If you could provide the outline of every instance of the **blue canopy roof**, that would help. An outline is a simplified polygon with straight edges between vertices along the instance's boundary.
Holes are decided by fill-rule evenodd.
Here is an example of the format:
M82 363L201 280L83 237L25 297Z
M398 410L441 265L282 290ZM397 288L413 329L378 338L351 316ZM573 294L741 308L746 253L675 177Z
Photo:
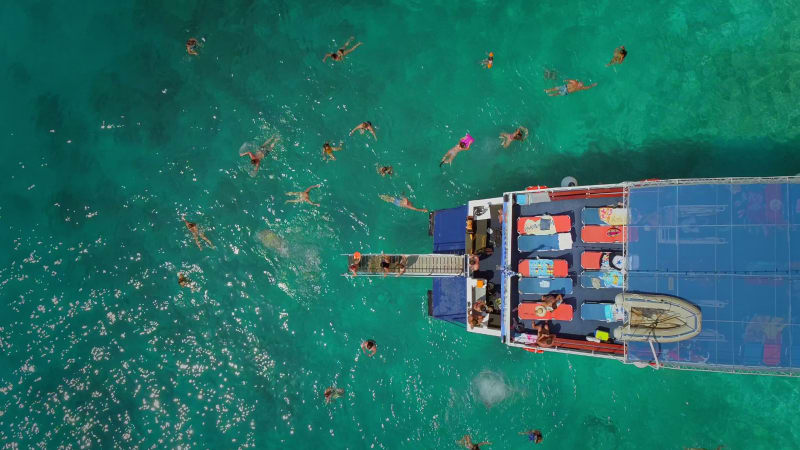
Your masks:
M432 302L430 314L434 317L443 320L456 323L466 324L466 277L445 277L443 278L434 278L433 283Z
M434 253L450 253L463 254L465 250L465 229L467 214L467 204L460 207L434 211L433 249Z
M693 365L706 367L800 370L800 321L795 319L800 310L800 185L789 183L759 184L739 184L731 183L630 187L628 201L630 220L627 246L627 291L661 293L686 299L700 307L702 314L702 332L693 339L677 343L655 345L660 361L667 364ZM654 359L648 342L628 343L628 361Z

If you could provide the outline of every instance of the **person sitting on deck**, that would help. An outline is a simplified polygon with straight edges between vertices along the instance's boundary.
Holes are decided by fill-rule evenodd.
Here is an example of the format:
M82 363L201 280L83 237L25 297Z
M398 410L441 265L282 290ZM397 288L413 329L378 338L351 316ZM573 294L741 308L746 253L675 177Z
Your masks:
M470 328L479 327L481 327L484 319L482 315L473 311L470 311L468 321Z
M555 335L550 333L549 322L545 322L539 324L534 327L537 331L537 340L535 343L538 347L547 348L552 347L554 343Z
M397 264L398 274L397 272L396 277L403 275L406 271L408 261L408 257L407 255L403 255L400 260Z
M480 259L477 254L473 254L469 256L470 271L474 272L478 271L480 267Z
M486 314L487 312L487 306L485 301L477 301L473 303L472 309L472 313L475 314Z
M384 278L390 271L389 268L391 264L389 255L383 255L380 265L381 269L382 268Z
M563 294L547 294L542 296L542 302L547 309L547 310L551 312L555 310L563 301Z
M352 276L356 276L359 265L361 261L361 253L357 251L353 253L353 263L349 265L348 270L354 275Z

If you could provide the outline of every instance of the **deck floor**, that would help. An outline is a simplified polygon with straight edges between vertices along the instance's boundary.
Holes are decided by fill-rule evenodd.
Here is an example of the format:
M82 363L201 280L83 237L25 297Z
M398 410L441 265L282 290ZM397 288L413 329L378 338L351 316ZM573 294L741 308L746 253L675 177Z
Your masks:
M609 329L611 324L601 321L584 321L580 319L580 307L585 302L611 301L623 290L606 288L602 289L584 288L580 286L580 276L582 269L580 265L582 251L622 251L622 244L606 244L584 243L580 238L580 230L582 226L581 211L585 206L594 207L613 205L622 201L621 197L554 201L527 205L515 205L512 212L513 222L512 248L517 249L516 221L520 217L533 216L546 214L553 215L570 215L572 222L573 247L569 250L525 252L512 251L511 260L512 267L516 269L521 259L533 259L537 257L551 259L563 259L569 262L569 277L573 279L574 284L573 293L564 297L566 302L574 308L574 316L572 321L550 321L550 330L564 337L583 339L586 335L593 334L598 327ZM520 323L527 333L533 330L533 320L519 320L516 310L521 302L541 301L541 295L521 294L518 289L518 278L511 277L512 326Z

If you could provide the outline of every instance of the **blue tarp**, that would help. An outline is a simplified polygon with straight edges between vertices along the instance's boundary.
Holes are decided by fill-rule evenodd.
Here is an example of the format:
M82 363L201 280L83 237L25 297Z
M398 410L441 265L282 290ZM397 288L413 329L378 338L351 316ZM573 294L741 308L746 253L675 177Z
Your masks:
M435 211L434 216L433 253L448 253L463 254L465 250L465 246L467 206L465 205L460 207Z
M466 324L466 277L446 277L444 278L434 278L433 282L432 303L432 313L433 317L446 321Z
M709 184L630 188L629 202L630 212L629 239L627 247L627 291L661 293L686 299L700 307L702 314L702 332L693 339L677 343L656 345L660 360L666 363L694 364L702 366L751 367L762 369L800 369L800 322L794 319L800 311L800 184ZM629 343L628 360L652 360L652 352L648 343Z

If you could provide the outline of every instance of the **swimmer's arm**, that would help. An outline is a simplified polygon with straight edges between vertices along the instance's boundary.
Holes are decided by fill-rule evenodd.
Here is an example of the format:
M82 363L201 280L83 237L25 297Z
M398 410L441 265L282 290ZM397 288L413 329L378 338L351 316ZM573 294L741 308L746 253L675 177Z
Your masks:
M322 62L325 62L330 56L330 54L328 53L326 53L324 58L323 58Z

